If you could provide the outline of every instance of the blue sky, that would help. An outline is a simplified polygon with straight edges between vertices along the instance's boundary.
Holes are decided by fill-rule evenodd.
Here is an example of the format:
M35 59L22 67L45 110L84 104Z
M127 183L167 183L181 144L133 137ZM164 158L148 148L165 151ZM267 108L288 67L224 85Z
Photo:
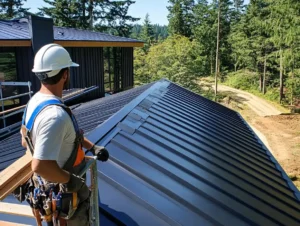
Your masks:
M147 13L149 13L151 22L154 24L167 25L168 23L167 17L168 13L167 6L168 4L168 0L136 0L136 3L130 6L129 13L132 16L137 17L142 19L137 23L142 23L144 18ZM31 8L30 12L37 12L39 7L46 6L47 4L42 0L27 0L27 1L24 5L24 7ZM248 2L249 4L249 0L245 0L246 5Z

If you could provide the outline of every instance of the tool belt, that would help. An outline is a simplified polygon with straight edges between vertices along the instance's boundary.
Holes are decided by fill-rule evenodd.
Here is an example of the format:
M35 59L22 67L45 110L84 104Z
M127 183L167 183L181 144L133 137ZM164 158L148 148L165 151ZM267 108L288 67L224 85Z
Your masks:
M41 221L41 216L47 222L52 222L53 216L68 220L73 216L79 203L86 200L80 200L81 195L79 190L78 193L67 193L63 184L49 182L34 173L32 177L27 182L16 188L13 194L20 202L27 201L32 208L37 221ZM62 107L68 113L72 120L76 133L75 145L71 155L63 167L63 169L72 174L79 174L81 170L85 167L85 155L82 149L83 133L79 128L75 118L70 109L57 99L49 100L42 103L37 107L31 116L26 126L25 123L27 106L25 110L23 117L21 130L22 136L26 141L27 146L33 155L34 147L30 135L32 130L34 121L38 114L46 107L50 105L57 105ZM83 195L85 198L87 195Z

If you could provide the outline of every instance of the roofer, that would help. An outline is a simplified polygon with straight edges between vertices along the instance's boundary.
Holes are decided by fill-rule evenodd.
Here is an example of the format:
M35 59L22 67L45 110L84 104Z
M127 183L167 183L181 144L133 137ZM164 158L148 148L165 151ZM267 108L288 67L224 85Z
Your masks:
M69 226L82 226L89 225L89 203L90 191L85 182L85 178L81 178L77 175L85 167L85 154L83 148L87 149L97 156L97 160L107 161L109 157L109 153L104 147L95 145L83 136L83 132L78 127L76 120L71 111L62 101L62 93L64 88L68 85L70 78L70 67L78 67L78 64L73 63L68 52L61 46L57 44L49 44L42 47L37 53L35 57L33 71L39 79L41 83L41 89L30 99L24 112L21 132L22 136L22 145L30 149L33 155L31 167L34 173L31 179L21 187L27 192L19 194L20 190L15 191L15 196L19 195L18 199L23 201L26 199L31 206L34 214L37 220L37 224L41 225L41 216L50 225L54 225L59 218L61 226L64 222Z

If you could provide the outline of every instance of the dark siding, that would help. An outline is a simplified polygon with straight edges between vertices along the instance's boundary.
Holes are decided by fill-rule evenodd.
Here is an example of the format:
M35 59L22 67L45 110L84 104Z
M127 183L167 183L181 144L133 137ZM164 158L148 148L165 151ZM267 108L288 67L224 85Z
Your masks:
M40 88L40 82L36 76L32 72L34 57L33 51L31 47L17 47L16 50L16 57L17 67L18 81L22 82L26 82L30 81L32 84L31 89L33 92L37 92ZM20 93L28 92L28 87L24 87L20 89ZM22 98L21 101L22 104L26 104L28 100L27 96L26 98Z
M121 82L122 80L121 88L122 90L126 90L133 87L133 48L129 47L127 48L122 48L121 53Z
M35 91L39 90L40 86L39 80L37 78L31 71L33 67L33 53L31 48L29 47L16 47L18 48L12 47L8 47L10 48L4 47L0 47L0 52L15 52L16 59L16 63L17 77L19 82L26 82L31 81L32 85L31 89L33 90L31 91ZM20 92L28 92L28 88L26 87L27 88L22 88L21 87Z
M80 65L79 68L71 68L71 75L70 88L84 88L89 87L95 85L100 87L87 96L91 99L102 97L104 96L104 79L103 56L103 48L67 48L71 56L72 60Z

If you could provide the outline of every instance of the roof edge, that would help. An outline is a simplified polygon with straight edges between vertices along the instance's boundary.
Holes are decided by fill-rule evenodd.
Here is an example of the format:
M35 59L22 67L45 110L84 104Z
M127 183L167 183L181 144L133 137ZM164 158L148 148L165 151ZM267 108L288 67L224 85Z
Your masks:
M245 124L249 130L250 130L257 140L262 146L263 148L266 152L270 159L274 164L277 170L281 173L283 178L286 182L288 186L293 192L295 197L298 201L300 204L300 192L288 176L287 174L276 159L270 151L257 135L254 131L250 126L248 122L243 118L239 112L237 112L237 114Z
M7 39L5 40L1 39L0 42L0 46L3 47L30 47L31 45L31 40L29 39Z
M60 29L71 29L79 31L87 31L92 33L99 34L112 37L116 37L121 38L125 40L128 39L126 40L131 40L133 42L145 42L137 39L120 36L114 35L108 33L97 31L90 30L78 28L68 27L55 26L54 24L53 28Z
M62 45L64 47L143 47L145 43L141 42L137 42L121 41L96 41L90 40L92 41L84 40L75 40L59 40L55 39L54 42L54 43Z

